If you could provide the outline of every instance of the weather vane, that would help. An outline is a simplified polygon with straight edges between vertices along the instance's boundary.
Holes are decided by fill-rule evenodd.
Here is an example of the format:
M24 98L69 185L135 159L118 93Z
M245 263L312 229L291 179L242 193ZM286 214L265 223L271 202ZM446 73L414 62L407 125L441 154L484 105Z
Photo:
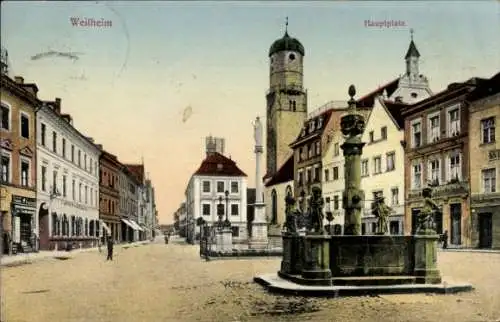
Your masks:
M286 17L285 30L285 32L287 32L288 22L288 17Z

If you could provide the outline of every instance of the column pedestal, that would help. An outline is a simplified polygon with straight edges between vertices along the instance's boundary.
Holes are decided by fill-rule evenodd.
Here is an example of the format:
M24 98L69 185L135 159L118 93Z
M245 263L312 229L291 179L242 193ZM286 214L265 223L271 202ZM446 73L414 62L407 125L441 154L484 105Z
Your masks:
M268 246L268 226L265 217L265 204L259 203L254 205L254 220L252 223L252 236L249 242L249 249L266 249Z
M224 228L222 231L222 251L228 252L232 251L233 247L232 238L232 230L229 228Z
M433 234L419 235L414 235L415 247L415 270L416 282L420 284L438 284L442 282L441 276L437 266L437 242L440 237L433 232Z
M333 285L331 280L332 274L330 268L330 236L326 235L319 235L309 234L304 237L305 244L304 251L304 266L302 270L302 278L305 280L306 284L317 285Z

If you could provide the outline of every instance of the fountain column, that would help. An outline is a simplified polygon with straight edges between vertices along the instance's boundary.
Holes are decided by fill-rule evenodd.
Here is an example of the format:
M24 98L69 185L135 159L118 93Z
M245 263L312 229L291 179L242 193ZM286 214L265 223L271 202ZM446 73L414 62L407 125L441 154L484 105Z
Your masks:
M357 112L356 107L356 102L353 97L356 93L354 85L349 86L349 94L350 98L349 102L348 113L341 118L341 130L345 138L345 142L341 146L345 160L344 173L345 171L345 186L343 194L343 207L345 212L344 235L361 235L361 218L364 205L364 191L360 189L361 183L361 161L362 149L365 144L361 140L361 136L365 128L365 120L363 115Z

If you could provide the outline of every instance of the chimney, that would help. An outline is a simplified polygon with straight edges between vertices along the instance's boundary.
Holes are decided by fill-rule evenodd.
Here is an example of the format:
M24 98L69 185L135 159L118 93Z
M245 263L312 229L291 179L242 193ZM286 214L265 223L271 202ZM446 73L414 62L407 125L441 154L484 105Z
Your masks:
M61 114L61 117L67 122L72 125L73 125L73 120L70 114Z
M103 146L104 145L100 144L95 145L101 150L103 150Z
M61 113L61 99L59 98L55 98L54 105L53 103L54 109L54 110L59 116Z
M20 76L15 76L14 79L16 83L20 84L24 84L24 78Z
M36 84L23 84L23 88L33 95L33 96L37 97L38 90L38 86L37 88Z

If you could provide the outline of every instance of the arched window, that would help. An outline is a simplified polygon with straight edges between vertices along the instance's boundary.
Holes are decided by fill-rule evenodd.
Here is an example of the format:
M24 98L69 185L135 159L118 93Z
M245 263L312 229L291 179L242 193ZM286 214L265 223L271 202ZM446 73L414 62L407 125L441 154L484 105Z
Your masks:
M277 194L275 189L273 189L271 195L271 199L272 208L271 212L272 212L271 220L271 224L276 224L277 222Z
M293 111L296 111L296 101L292 101L292 107Z
M90 220L89 227L89 234L90 236L94 236L94 220Z
M72 236L76 235L76 223L75 216L71 216L71 230L70 235Z
M88 236L88 220L86 217L84 227L84 233L85 231L84 235L87 236Z
M68 220L66 214L64 214L62 218L62 235L64 236L68 236L69 230L69 225Z
M57 225L58 227L58 222L57 215L58 214L54 213L52 215L52 236L57 236L58 232Z
M292 190L290 185L287 185L286 190L286 196L293 196Z

